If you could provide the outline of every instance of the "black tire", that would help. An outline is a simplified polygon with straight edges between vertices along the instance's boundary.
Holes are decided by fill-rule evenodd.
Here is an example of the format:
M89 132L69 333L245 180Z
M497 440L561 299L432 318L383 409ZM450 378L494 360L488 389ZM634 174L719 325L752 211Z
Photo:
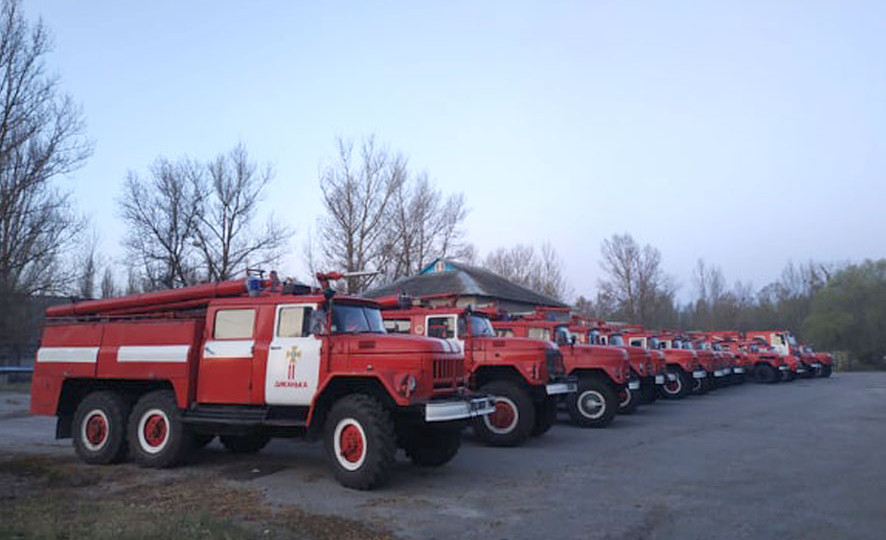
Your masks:
M345 487L362 490L372 489L381 485L389 479L394 462L397 448L394 426L391 415L377 399L364 394L352 394L340 399L331 407L324 426L324 439L326 455L339 482Z
M126 430L129 407L121 395L111 391L99 391L88 394L79 404L75 412L72 428L72 437L74 449L82 461L92 464L107 464L121 462L127 456Z
M196 433L192 437L192 445L194 449L201 449L206 447L210 443L214 440L215 436L214 434Z
M641 403L646 404L654 402L657 398L657 386L654 377L652 377L650 382L649 378L641 382L640 394L641 396Z
M618 411L619 414L631 414L635 412L641 399L640 392L637 390L630 390L626 386L618 392L618 400L619 404Z
M668 369L668 373L675 375L677 379L674 381L666 380L666 384L660 386L661 396L666 399L675 400L682 399L690 393L692 383L686 372L679 368Z
M781 373L781 382L791 382L796 378L796 374L793 372L788 370Z
M475 434L484 443L494 446L515 446L521 444L530 436L535 425L535 407L528 393L516 384L508 381L494 381L483 386L480 390L483 393L492 395L495 401L496 411L492 414L474 418L472 423Z
M709 373L705 378L693 378L693 385L691 391L693 395L702 395L708 393L711 389L713 382L711 381L712 377Z
M825 378L827 378L831 376L832 372L832 366L830 365L826 365L826 364L822 366L821 371L820 377Z
M264 448L270 441L270 437L265 433L254 433L246 435L221 435L220 440L222 444L229 452L237 454L249 454L258 452Z
M535 424L530 435L536 437L542 435L549 431L556 421L558 408L558 399L553 396L549 396L543 401L536 404Z
M776 383L779 379L779 374L774 367L769 364L762 363L755 366L753 374L756 382L767 384Z
M129 419L128 440L131 454L136 462L143 467L158 468L166 468L174 466L183 461L193 444L192 433L182 421L181 416L174 394L171 390L157 390L144 395L136 402Z
M411 431L404 445L404 449L407 456L415 465L426 467L437 467L446 464L457 454L461 444L461 426L456 427L450 426L435 426L426 424Z
M604 381L594 377L582 377L579 382L577 393L568 395L567 400L568 410L572 423L582 427L597 428L602 428L607 426L611 423L619 409L619 401L617 393Z
M706 393L711 391L717 388L717 383L715 377L709 373L708 376L703 379L701 379L701 383L703 391L702 393Z

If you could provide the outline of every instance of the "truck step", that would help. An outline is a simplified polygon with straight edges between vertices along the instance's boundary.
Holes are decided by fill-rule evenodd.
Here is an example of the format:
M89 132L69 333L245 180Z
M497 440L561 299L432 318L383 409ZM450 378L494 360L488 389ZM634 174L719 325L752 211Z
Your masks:
M261 406L231 405L218 405L200 404L193 407L183 413L182 420L186 423L232 424L246 426L251 425L258 426L263 424L268 414L268 408Z
M193 407L183 413L182 418L185 423L198 424L220 424L244 426L299 427L306 427L309 407L275 407L240 405L228 405L200 404Z

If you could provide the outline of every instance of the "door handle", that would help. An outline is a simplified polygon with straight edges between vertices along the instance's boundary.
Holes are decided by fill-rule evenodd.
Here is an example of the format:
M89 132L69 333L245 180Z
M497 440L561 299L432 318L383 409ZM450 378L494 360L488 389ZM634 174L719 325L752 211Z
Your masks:
M269 346L270 350L281 350L281 346Z

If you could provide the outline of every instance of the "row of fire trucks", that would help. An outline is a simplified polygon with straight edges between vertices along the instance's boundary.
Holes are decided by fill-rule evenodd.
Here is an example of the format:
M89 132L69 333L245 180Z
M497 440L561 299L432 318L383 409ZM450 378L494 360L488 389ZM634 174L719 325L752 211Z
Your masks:
M567 308L537 308L534 312L514 315L492 308L461 307L454 297L368 299L337 294L329 284L344 274L317 274L319 288L279 280L274 273L231 281L50 307L34 367L31 413L56 416L56 438L71 438L78 457L91 464L110 464L130 458L144 467L173 467L216 438L232 453L259 452L274 436L322 439L330 467L342 485L367 490L387 482L399 448L418 466L441 466L456 456L464 427L471 427L479 441L492 446L515 446L549 431L562 408L576 427L600 428L658 398L679 399L751 377L766 383L806 375L830 376L832 358L799 346L788 332L707 332L654 331L574 315Z

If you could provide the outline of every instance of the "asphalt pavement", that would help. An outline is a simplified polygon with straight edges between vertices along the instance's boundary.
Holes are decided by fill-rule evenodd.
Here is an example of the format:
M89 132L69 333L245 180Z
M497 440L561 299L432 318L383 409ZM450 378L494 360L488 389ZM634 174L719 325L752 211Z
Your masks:
M569 425L565 413L550 432L518 448L485 448L467 432L459 455L444 467L433 469L414 468L402 455L390 484L373 492L350 491L339 486L324 463L321 446L296 440L275 440L257 456L229 456L216 441L185 468L217 473L232 484L261 490L271 506L295 505L309 512L357 519L401 537L421 539L650 538L708 539L713 538L884 538L886 523L886 373L854 373L776 385L745 384L677 402L661 401L642 407L635 415L619 416L607 430L582 429ZM54 441L54 419L27 416L27 394L0 393L0 454L74 455L69 440Z

